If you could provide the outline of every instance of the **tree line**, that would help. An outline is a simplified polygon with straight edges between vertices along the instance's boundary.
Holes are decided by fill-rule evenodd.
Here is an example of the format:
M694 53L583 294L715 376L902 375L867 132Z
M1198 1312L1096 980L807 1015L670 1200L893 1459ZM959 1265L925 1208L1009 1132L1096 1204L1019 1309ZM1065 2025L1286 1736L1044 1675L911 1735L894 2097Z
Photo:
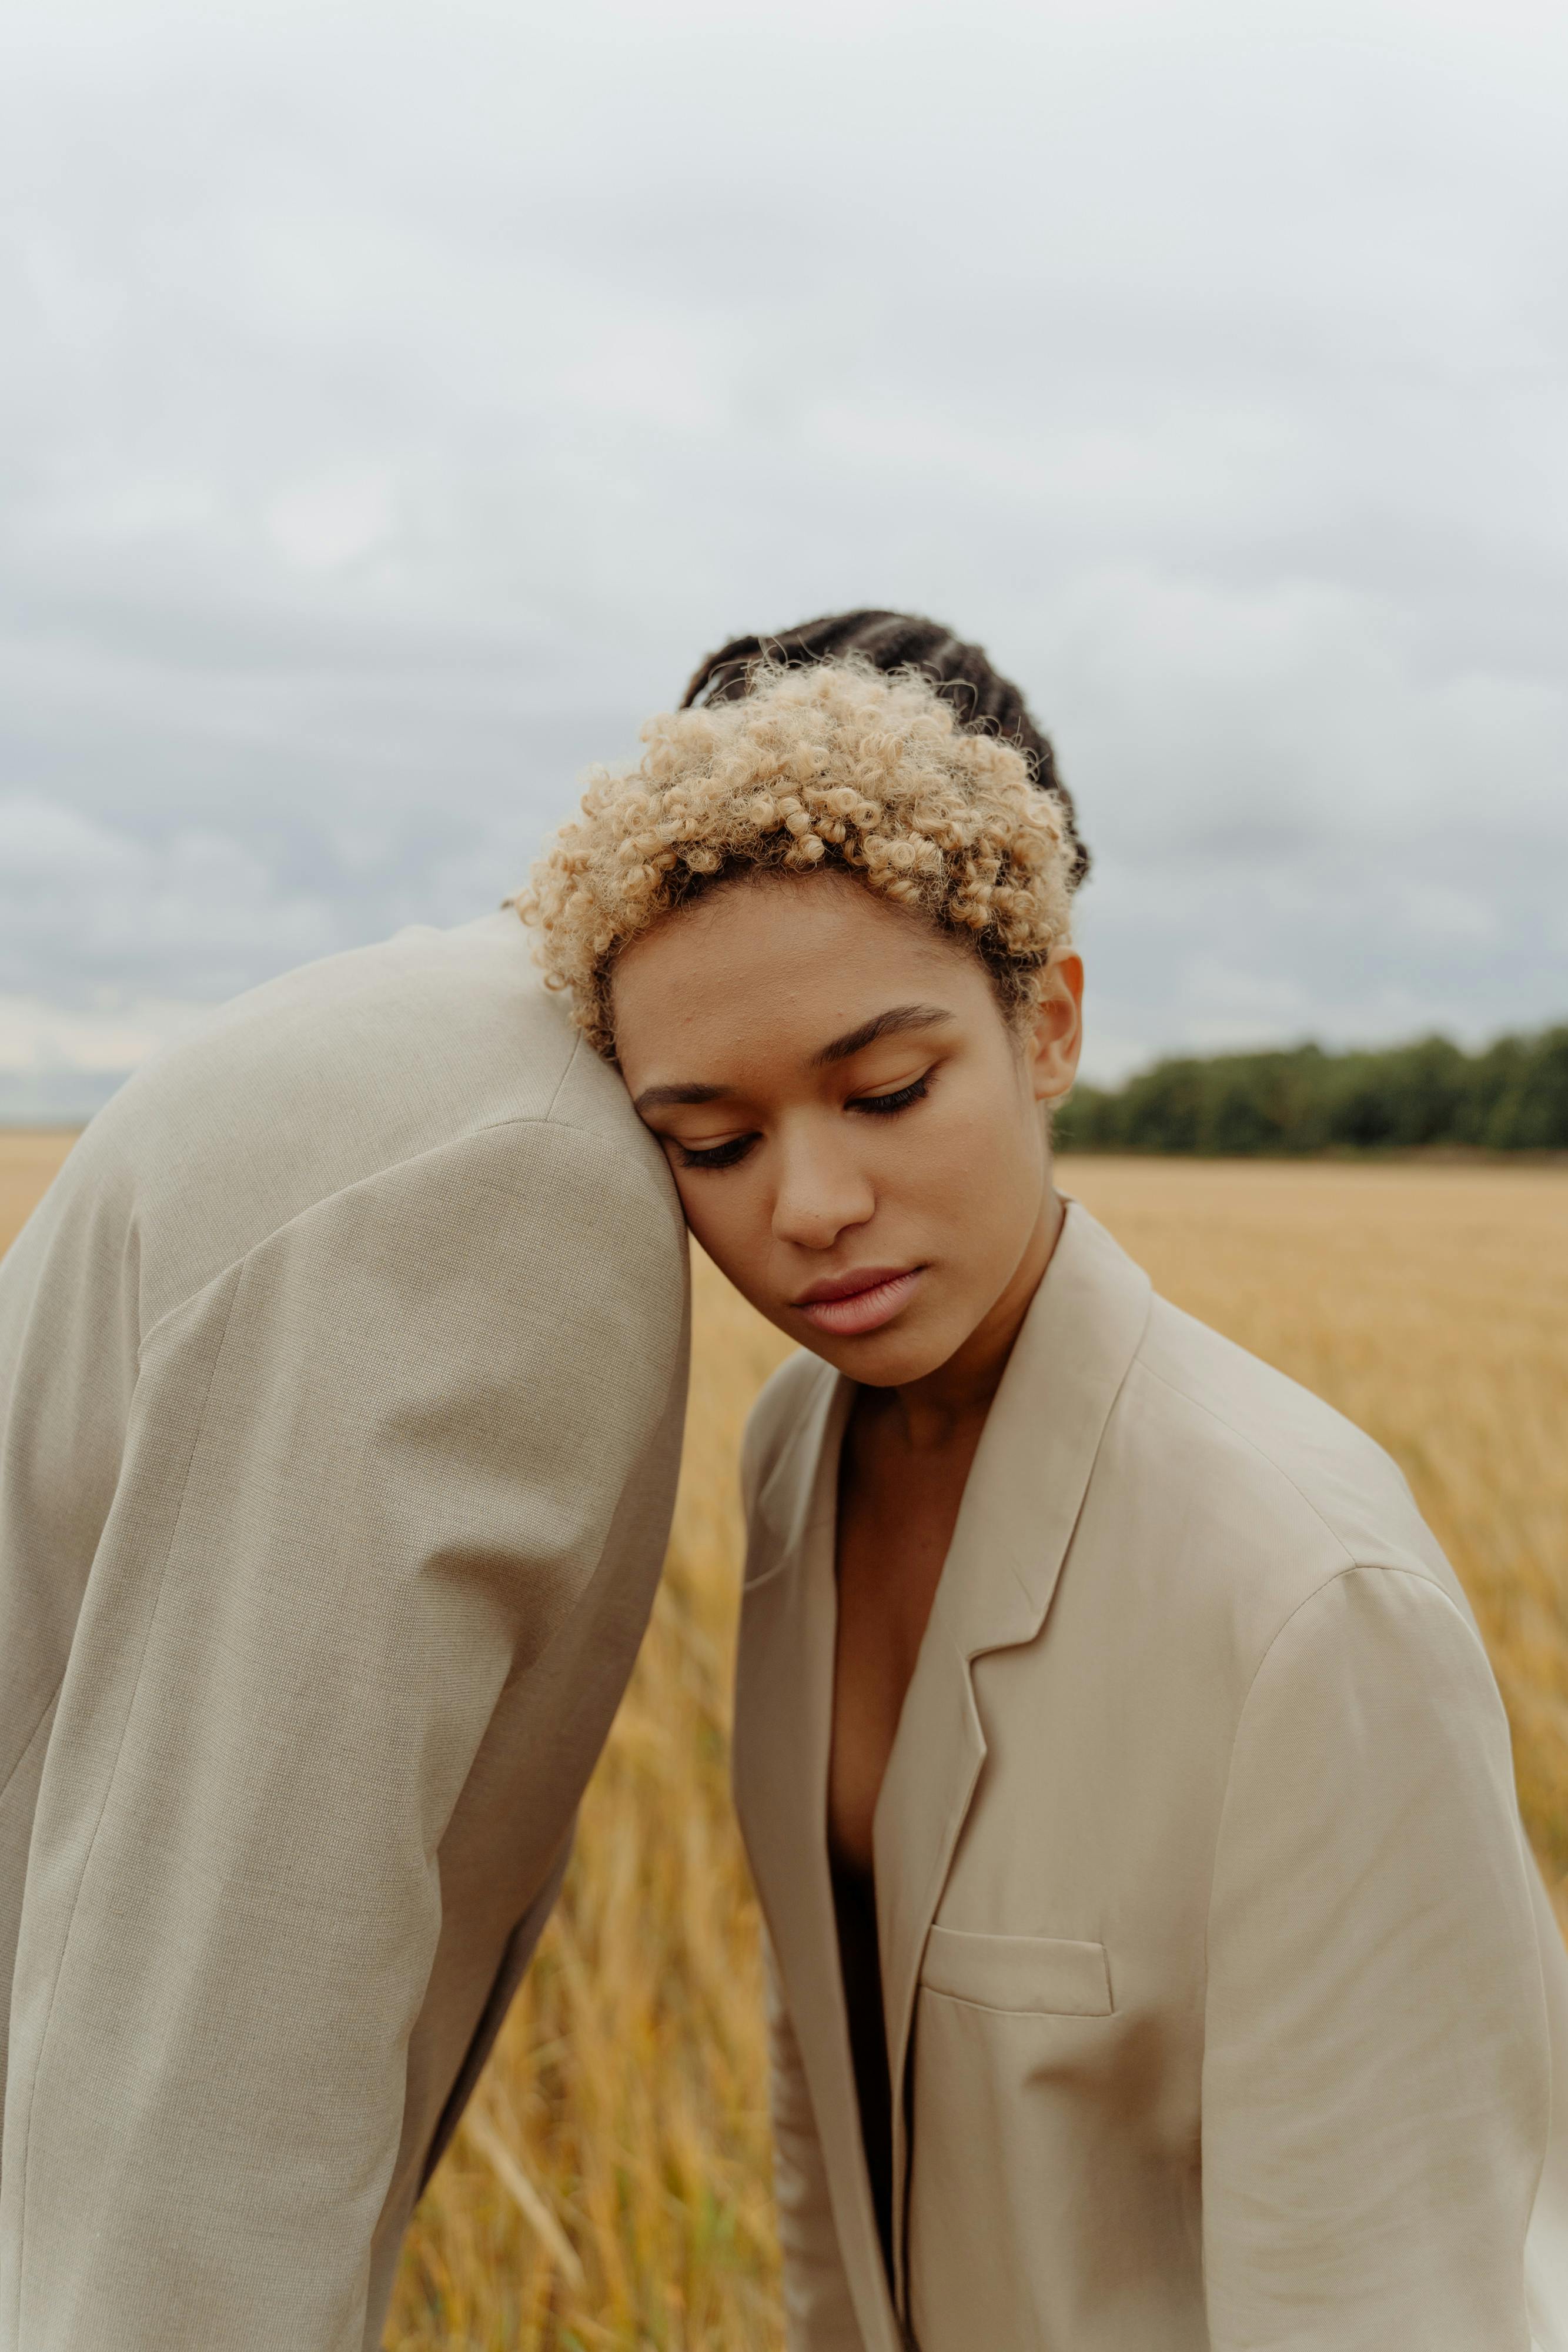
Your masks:
M1388 1049L1329 1052L1311 1044L1290 1049L1165 1059L1113 1090L1081 1084L1057 1118L1056 1140L1069 1149L1212 1156L1252 1156L1454 1147L1501 1151L1568 1150L1568 1024L1531 1036L1508 1035L1472 1054L1437 1034Z

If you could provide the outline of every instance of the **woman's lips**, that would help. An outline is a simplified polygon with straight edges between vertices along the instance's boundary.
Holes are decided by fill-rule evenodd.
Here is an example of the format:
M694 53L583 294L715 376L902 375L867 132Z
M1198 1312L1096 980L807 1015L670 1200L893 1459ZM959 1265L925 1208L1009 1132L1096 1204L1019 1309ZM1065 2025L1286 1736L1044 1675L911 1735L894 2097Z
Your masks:
M831 1294L803 1298L797 1303L798 1309L819 1329L835 1336L859 1336L879 1328L902 1310L918 1284L924 1269L918 1267L898 1271L872 1270L865 1277L846 1276L834 1283L817 1286L819 1291ZM859 1287L845 1287L858 1282Z

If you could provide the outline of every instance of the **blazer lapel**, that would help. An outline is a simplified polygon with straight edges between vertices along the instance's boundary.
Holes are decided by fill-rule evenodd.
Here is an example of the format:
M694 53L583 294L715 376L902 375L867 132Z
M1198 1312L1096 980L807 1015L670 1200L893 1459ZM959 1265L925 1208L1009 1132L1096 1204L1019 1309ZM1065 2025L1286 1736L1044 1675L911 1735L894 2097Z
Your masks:
M1033 1641L1045 1621L1105 1425L1147 1324L1149 1280L1082 1207L1071 1201L1055 1252L1018 1338L976 1454L879 1798L873 1833L883 1990L893 2097L894 2286L899 2313L907 2308L904 2217L910 2147L905 2075L924 1948L987 1754L968 1668L983 1653ZM821 1845L822 1805L811 1816ZM827 1673L831 1706L831 1632Z
M760 1901L785 1988L819 2133L841 2252L865 2352L895 2352L902 2342L890 2299L863 2153L827 1848L827 1799L836 1631L835 1540L839 1459L854 1384L823 1371L814 1398L758 1503L753 1562L742 1610L733 1748L735 1788Z

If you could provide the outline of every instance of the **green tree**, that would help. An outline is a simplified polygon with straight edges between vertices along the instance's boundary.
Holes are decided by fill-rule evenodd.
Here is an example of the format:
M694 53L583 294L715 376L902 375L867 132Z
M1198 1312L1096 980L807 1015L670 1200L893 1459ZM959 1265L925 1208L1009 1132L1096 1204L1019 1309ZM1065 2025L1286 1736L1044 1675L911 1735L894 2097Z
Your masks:
M1500 1150L1568 1150L1568 1024L1532 1037L1506 1036L1473 1055L1437 1034L1385 1049L1326 1053L1315 1045L1264 1052L1165 1058L1114 1090L1082 1087L1058 1117L1057 1133L1064 1148L1211 1156L1297 1155L1330 1150L1369 1150L1465 1146Z

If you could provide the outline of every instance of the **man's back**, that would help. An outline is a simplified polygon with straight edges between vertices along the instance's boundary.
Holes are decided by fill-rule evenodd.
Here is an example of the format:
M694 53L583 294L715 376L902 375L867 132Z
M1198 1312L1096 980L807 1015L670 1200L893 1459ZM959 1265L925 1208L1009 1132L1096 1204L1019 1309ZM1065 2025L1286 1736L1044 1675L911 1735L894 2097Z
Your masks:
M543 1922L580 1793L628 1672L653 1589L676 1473L685 1369L684 1245L668 1176L620 1089L537 983L516 918L501 914L452 933L417 931L257 990L140 1078L96 1121L0 1271L0 1982L13 1983L0 2195L0 2345L8 2352L225 2352L268 2341L302 2352L373 2346L404 2220Z

